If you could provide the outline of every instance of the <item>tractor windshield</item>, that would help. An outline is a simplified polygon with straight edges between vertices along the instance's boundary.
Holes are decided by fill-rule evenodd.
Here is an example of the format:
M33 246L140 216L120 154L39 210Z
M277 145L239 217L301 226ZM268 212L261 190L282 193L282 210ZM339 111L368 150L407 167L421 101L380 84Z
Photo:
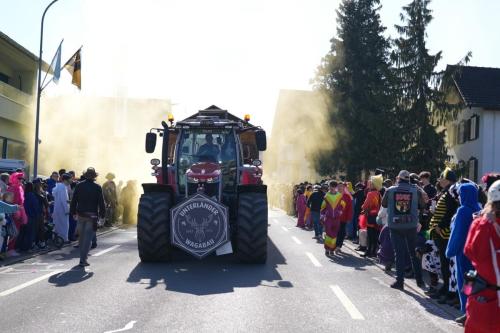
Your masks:
M195 163L202 162L209 162L218 164L222 170L223 191L234 191L236 184L236 177L237 155L235 135L232 129L225 129L217 128L215 129L189 129L183 130L179 143L179 148L177 156L178 160L178 182L180 191L184 192L186 181L185 175L187 170Z

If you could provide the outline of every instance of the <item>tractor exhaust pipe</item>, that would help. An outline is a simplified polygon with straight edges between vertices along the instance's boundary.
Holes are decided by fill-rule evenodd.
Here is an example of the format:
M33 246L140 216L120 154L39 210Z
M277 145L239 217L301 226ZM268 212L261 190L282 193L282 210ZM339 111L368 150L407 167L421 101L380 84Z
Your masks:
M169 177L168 171L169 145L169 128L168 124L164 121L161 122L162 126L164 129L163 137L162 150L162 163L161 167L162 173L162 183L167 185L169 181L168 177Z

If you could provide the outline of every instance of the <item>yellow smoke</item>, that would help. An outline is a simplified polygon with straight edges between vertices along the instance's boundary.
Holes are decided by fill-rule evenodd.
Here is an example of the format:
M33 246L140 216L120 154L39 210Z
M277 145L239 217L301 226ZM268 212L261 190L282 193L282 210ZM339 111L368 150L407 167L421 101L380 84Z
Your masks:
M128 187L122 199L126 209L137 206L137 199L140 192L140 183L147 182L155 182L155 178L151 176L151 166L148 161L153 157L158 157L161 149L161 139L158 144L157 153L150 155L145 153L144 142L145 134L153 127L158 127L169 111L170 105L169 100L135 99L112 97L93 97L75 94L74 95L45 98L42 106L43 110L43 120L40 127L40 136L42 141L39 153L39 174L49 176L52 171L56 171L62 168L75 171L78 178L87 167L94 167L100 175L97 180L101 184L106 181L105 176L109 173L113 173L116 177L115 182L119 185L122 181L122 189ZM135 207L131 214L135 215ZM130 195L131 191L137 195Z
M328 124L328 97L319 92L295 90L281 90L279 96L272 130L269 140L269 148L264 155L265 166L264 173L264 181L269 187L269 202L274 206L290 211L292 207L292 186L306 181L311 182L318 182L322 177L315 171L317 155L326 153L333 148L332 135L334 129Z

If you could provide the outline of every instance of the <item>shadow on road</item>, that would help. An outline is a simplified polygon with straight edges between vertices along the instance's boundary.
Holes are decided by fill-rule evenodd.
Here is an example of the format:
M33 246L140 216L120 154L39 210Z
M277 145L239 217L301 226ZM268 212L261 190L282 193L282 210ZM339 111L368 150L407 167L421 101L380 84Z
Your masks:
M71 250L68 252L63 252L52 254L52 255L55 259L56 260L60 261L73 260L79 258L80 254L79 248L76 248L72 246Z
M427 297L423 297L420 295L412 291L407 290L403 290L402 292L416 300L426 311L433 315L446 319L450 320L454 320L457 316L452 315L449 311L445 311L442 307L434 303Z
M53 284L57 287L65 287L71 284L79 283L84 281L92 277L94 273L85 271L84 269L76 266L71 269L71 270L50 276L49 283Z
M290 288L294 285L289 281L283 281L277 270L277 266L286 264L286 260L270 238L268 244L268 259L266 265L246 265L237 263L232 255L219 257L211 256L201 261L184 254L175 255L173 262L161 264L149 263L138 263L128 277L127 282L147 285L146 289L152 289L160 285L164 285L166 290L196 295L208 295L233 292L235 288L255 287L267 281L264 285L279 288Z
M355 256L351 254L346 252L342 252L341 254L329 258L331 262L342 266L351 267L355 269L356 270L363 271L367 270L363 267L369 266L373 266L374 264L369 260Z

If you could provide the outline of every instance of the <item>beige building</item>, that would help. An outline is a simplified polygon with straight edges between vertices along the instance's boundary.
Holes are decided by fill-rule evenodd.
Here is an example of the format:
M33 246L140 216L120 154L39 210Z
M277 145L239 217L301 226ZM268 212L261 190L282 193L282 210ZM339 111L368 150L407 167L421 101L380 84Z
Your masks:
M31 156L28 153L28 142L32 139L33 117L34 103L36 95L36 84L37 64L38 58L26 49L4 34L0 31L0 158L16 159L23 160L30 160ZM44 69L47 70L48 65L43 63Z

